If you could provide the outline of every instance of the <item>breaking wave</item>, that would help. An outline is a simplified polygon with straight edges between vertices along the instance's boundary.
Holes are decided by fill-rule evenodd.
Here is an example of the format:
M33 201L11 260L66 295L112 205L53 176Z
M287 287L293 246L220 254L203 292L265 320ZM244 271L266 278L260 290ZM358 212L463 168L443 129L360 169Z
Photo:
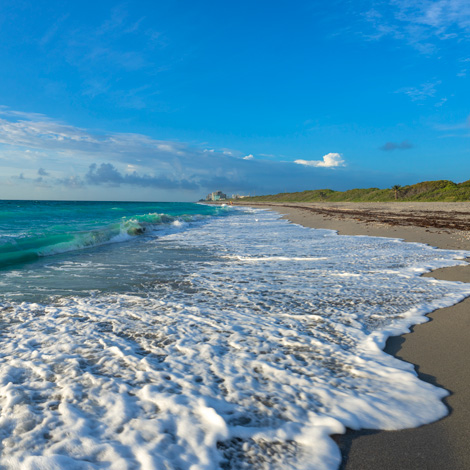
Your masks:
M137 236L150 233L170 227L177 228L190 221L201 220L202 216L194 215L179 216L177 217L166 214L151 213L147 214L124 217L118 222L89 230L56 232L52 226L50 230L35 234L21 234L16 237L10 237L5 244L0 245L0 268L36 260L41 257L112 243L125 242Z

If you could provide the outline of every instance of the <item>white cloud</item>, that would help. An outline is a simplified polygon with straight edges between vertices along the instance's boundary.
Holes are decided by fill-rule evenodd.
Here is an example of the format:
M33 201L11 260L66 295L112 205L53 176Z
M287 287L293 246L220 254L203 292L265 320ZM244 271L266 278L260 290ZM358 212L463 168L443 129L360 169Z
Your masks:
M245 156L244 155L243 160L253 160L254 158L255 157L251 154Z
M115 134L109 133L96 133L48 119L42 119L42 115L31 115L29 120L23 119L13 121L0 118L0 143L10 147L22 147L27 149L23 152L31 154L32 149L56 155L62 161L68 156L72 158L81 157L96 160L96 158L117 160L131 164L136 163L140 164L158 159L164 161L169 161L177 157L188 158L202 152L198 149L183 143L153 139L145 135L126 133ZM12 117L18 116L13 110L7 114ZM21 113L21 118L25 118L28 113Z
M447 29L455 25L462 29L466 29L470 27L470 5L468 0L430 0L418 2L414 0L395 0L393 3L397 4L400 8L401 20L406 20L425 25L435 28L439 34L444 34Z
M456 123L438 124L434 127L439 131L447 133L445 134L440 135L441 138L456 137L460 138L465 137L467 138L470 137L470 114L466 119Z
M435 97L436 93L436 88L442 81L438 81L436 82L428 82L421 85L417 87L407 87L399 89L394 93L401 93L405 94L413 101L423 101L429 98Z
M337 167L341 167L346 165L341 155L337 153L329 153L323 156L323 160L315 161L317 160L300 160L302 159L295 160L295 163L306 166L319 167L332 168Z
M431 54L439 48L435 40L444 41L454 40L461 41L470 30L470 2L466 0L389 0L373 5L375 6L364 14L364 18L373 27L373 32L365 35L371 39L380 39L387 36L404 41L424 54Z
M6 116L10 116L16 118L21 118L31 120L35 119L44 121L48 120L47 116L44 115L39 113L25 112L12 110L8 107L4 105L0 105L0 115Z

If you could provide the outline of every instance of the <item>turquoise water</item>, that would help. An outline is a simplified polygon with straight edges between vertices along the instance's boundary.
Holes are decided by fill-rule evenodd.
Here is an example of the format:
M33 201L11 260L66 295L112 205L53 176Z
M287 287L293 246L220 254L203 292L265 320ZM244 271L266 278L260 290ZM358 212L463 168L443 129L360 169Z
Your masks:
M189 203L145 203L123 202L75 202L53 201L0 201L0 269L39 259L38 258L110 243L127 241L133 237L164 229L172 224L190 222L225 212L221 208Z

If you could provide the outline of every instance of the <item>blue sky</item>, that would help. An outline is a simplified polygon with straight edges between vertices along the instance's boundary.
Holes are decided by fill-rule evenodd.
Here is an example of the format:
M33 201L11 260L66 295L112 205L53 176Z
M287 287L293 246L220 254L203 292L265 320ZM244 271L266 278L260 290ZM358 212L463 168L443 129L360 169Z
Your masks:
M470 4L467 0L295 1L189 1L77 2L1 0L0 13L0 199L195 200L218 188L228 193L255 194L326 188L341 190L356 187L386 187L434 179L449 179L458 182L470 179Z

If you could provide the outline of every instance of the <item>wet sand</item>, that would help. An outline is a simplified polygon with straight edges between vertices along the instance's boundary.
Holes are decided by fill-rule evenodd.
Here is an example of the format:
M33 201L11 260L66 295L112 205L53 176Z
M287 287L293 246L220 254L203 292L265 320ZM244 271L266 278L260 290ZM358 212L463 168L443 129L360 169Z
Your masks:
M385 351L403 360L414 364L421 379L442 387L452 393L445 401L449 409L449 415L441 420L418 428L396 431L350 430L344 435L333 436L341 448L343 457L342 470L466 470L470 468L470 297L462 302L449 308L437 310L428 315L430 322L413 327L412 333L388 339ZM344 235L363 235L401 238L410 242L425 243L439 248L470 250L470 203L398 203L296 203L259 205L279 212L292 222L314 228L333 229ZM425 275L445 280L470 282L470 265L440 269Z

